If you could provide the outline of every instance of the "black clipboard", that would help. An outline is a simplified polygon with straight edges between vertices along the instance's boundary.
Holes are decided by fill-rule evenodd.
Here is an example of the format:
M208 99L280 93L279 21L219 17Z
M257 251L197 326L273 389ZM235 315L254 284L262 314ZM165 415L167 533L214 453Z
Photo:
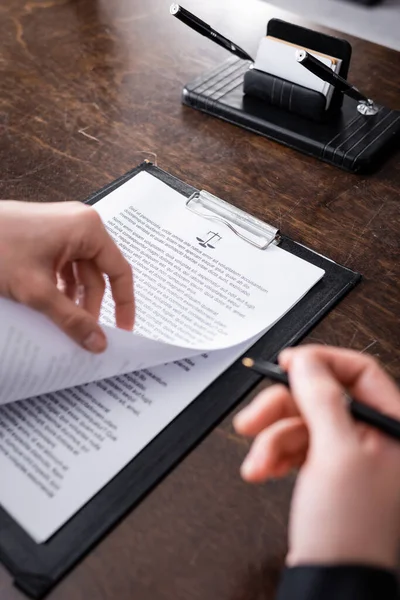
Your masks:
M42 598L56 583L179 463L241 400L263 377L243 367L238 360L215 381L114 478L45 543L38 544L0 507L0 560L13 575L15 585L32 598ZM360 275L325 258L284 236L281 240L280 247L324 269L325 275L300 302L283 317L252 349L252 355L273 361L282 348L296 343L355 286L360 279ZM189 198L197 190L150 163L144 163L92 195L86 202L92 205L142 171L146 171Z

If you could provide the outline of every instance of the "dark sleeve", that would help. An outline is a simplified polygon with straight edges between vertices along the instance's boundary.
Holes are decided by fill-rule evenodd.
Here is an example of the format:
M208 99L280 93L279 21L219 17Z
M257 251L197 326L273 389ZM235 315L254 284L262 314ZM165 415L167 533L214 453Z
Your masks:
M283 574L276 600L399 600L400 596L397 580L393 572L366 566L303 566L286 568Z

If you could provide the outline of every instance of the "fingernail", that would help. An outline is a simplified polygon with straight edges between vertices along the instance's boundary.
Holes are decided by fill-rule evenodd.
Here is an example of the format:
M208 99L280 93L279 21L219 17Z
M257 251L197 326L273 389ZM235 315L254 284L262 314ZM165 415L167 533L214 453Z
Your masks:
M285 348L279 355L279 359L284 359L284 360L292 354L294 349L292 348Z
M286 370L288 368L289 362L291 358L293 355L294 349L292 348L287 348L280 353L278 358L278 362L281 367Z
M251 478L253 474L254 470L254 466L255 464L253 460L250 455L244 460L244 461L242 465L241 466L240 473L241 471L241 476L245 479Z
M244 418L245 421L247 413L247 409L244 409L242 410L234 416L233 421L234 426L240 425L242 422Z
M106 339L104 335L96 331L90 333L83 342L83 346L89 351L95 353L99 353L105 350L106 346Z
M235 429L238 433L242 433L248 426L250 420L251 422L252 413L251 408L247 408L245 409L244 409L234 417L233 421L233 425Z

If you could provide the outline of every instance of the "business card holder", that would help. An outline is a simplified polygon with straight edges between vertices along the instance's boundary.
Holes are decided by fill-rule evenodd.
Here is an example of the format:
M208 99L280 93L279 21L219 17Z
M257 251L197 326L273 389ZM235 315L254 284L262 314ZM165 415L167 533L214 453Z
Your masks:
M248 69L245 73L243 81L243 91L245 95L256 98L269 105L274 106L304 118L319 122L327 120L331 117L331 111L326 109L326 98L322 93L302 86L262 71L255 69L251 63Z
M383 106L376 106L375 114L363 114L358 109L357 102L335 90L328 110L325 110L325 97L321 94L254 69L251 62L232 57L213 70L202 75L184 87L181 101L186 105L244 128L338 167L354 173L370 173L376 170L399 145L400 129L400 112ZM268 25L268 34L287 38L291 43L340 58L342 62L340 75L346 78L350 64L352 46L346 41L272 18Z

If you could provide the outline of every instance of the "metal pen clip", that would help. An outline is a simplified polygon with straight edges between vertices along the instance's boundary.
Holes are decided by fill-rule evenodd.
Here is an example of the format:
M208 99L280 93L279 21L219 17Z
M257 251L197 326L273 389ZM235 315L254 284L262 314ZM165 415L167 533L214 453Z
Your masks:
M186 207L194 213L206 219L224 224L227 227L241 239L261 250L267 249L270 245L279 243L280 239L280 234L279 230L239 209L225 201L203 190L194 193L186 202Z

